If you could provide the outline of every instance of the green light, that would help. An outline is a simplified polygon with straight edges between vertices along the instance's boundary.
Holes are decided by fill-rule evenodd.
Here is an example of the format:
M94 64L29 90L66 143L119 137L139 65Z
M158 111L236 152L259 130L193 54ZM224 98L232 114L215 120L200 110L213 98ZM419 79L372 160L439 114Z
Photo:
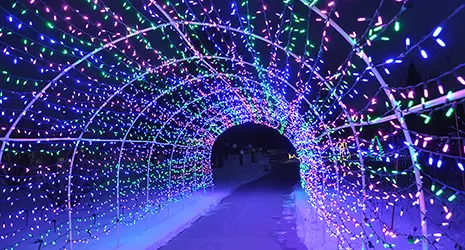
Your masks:
M456 199L456 195L454 194L452 195L448 198L448 201L451 202Z
M377 32L381 30L383 27L384 26L379 26L375 28L374 27L373 32Z
M435 187L434 183L432 186L431 184L431 191L434 192L436 187Z
M451 100L453 97L453 92L451 91L450 90L447 94L446 98L449 100Z
M54 27L52 23L51 22L47 22L46 25L48 28L53 29Z
M394 29L397 33L400 29L400 24L397 20L397 22L395 22Z
M425 118L424 123L427 124L430 122L431 118L430 116L424 114L420 114L421 117Z
M449 117L451 116L454 110L455 109L451 107L451 109L450 107L446 113L446 116Z
M442 189L436 192L437 197L438 196L442 195L443 191Z

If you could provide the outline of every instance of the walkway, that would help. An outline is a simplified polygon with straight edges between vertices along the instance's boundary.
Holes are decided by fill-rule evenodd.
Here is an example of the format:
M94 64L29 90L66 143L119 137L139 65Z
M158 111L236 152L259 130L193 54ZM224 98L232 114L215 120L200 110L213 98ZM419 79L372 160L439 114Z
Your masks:
M202 217L189 228L170 241L162 250L223 250L227 249L236 250L259 250L263 249L270 250L278 249L285 250L301 250L306 249L297 237L295 224L290 194L298 176L292 171L288 171L292 168L288 165L278 167L270 174L249 183L239 188L229 197L225 198L211 214Z

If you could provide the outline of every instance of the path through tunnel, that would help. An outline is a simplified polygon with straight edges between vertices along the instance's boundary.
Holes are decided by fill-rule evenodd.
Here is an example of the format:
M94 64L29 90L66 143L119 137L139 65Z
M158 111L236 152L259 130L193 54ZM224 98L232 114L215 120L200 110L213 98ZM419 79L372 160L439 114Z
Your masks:
M307 249L298 237L294 204L292 193L298 176L288 169L297 169L283 164L277 164L269 174L248 183L240 187L229 196L224 199L211 211L197 220L188 228L170 241L161 249L168 250L193 249L197 250L208 249L222 249L227 250L242 249L246 250L261 249L287 249L302 250Z
M212 153L213 171L228 169L230 174L237 177L237 170L249 175L246 169L253 169L254 163L259 165L264 173L261 177L239 187L230 195L224 199L211 211L201 217L161 248L163 250L191 249L195 250L208 249L245 249L289 249L300 250L306 249L297 235L297 231L293 193L299 185L300 178L299 171L299 163L295 156L295 149L287 138L274 129L267 126L251 123L247 123L231 127L220 135L214 143ZM216 179L214 174L214 183L222 183L223 179Z

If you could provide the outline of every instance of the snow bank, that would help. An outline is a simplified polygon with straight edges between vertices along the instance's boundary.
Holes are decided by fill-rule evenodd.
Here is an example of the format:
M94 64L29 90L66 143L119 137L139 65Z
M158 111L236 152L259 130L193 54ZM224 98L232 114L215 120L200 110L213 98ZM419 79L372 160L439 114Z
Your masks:
M318 219L316 210L308 203L308 197L306 193L300 188L296 187L294 192L291 194L294 196L297 233L300 239L309 250L323 250L328 249L332 250L337 249L337 240L335 237L331 237L326 231L326 225L322 220Z
M446 216L442 203L437 202L431 203L432 199L427 196L427 200L431 202L427 204L428 226L428 239L431 249L449 250L450 249L463 249L459 247L465 245L465 200L457 200L450 211L455 219L443 227L441 223L448 221L443 218ZM309 250L315 249L338 249L338 239L330 235L325 229L327 226L324 221L318 219L317 212L308 201L308 196L300 187L296 187L293 193L295 198L297 234L301 240ZM389 206L386 206L385 201L381 200L377 205L379 218L383 221L393 222L393 232L402 232L396 237L392 238L388 235L385 235L385 240L395 246L394 249L411 249L418 250L422 249L421 245L421 241L409 242L408 235L402 234L419 235L419 229L415 229L420 223L419 209L415 206L410 205L408 200L398 200L396 210ZM349 241L352 249L362 249L363 244L360 238ZM378 223L373 223L369 233L375 232L380 235L384 235L382 228ZM381 242L377 241L373 236L370 240L373 245L374 249L386 249ZM440 233L443 235L439 242L434 243L435 235ZM356 232L361 228L349 227L352 225L347 223L351 232ZM362 217L356 219L361 221Z

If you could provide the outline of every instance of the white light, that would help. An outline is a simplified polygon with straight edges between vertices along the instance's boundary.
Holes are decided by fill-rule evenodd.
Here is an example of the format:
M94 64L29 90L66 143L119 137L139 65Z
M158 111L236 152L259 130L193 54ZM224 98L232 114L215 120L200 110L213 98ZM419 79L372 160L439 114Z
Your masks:
M441 47L446 47L446 45L444 41L439 38L437 38L436 41Z
M438 29L437 27L433 34L433 37L437 37L441 32L442 31L442 27L438 27Z
M421 50L421 54L424 59L427 59L428 57L428 56L425 50Z

